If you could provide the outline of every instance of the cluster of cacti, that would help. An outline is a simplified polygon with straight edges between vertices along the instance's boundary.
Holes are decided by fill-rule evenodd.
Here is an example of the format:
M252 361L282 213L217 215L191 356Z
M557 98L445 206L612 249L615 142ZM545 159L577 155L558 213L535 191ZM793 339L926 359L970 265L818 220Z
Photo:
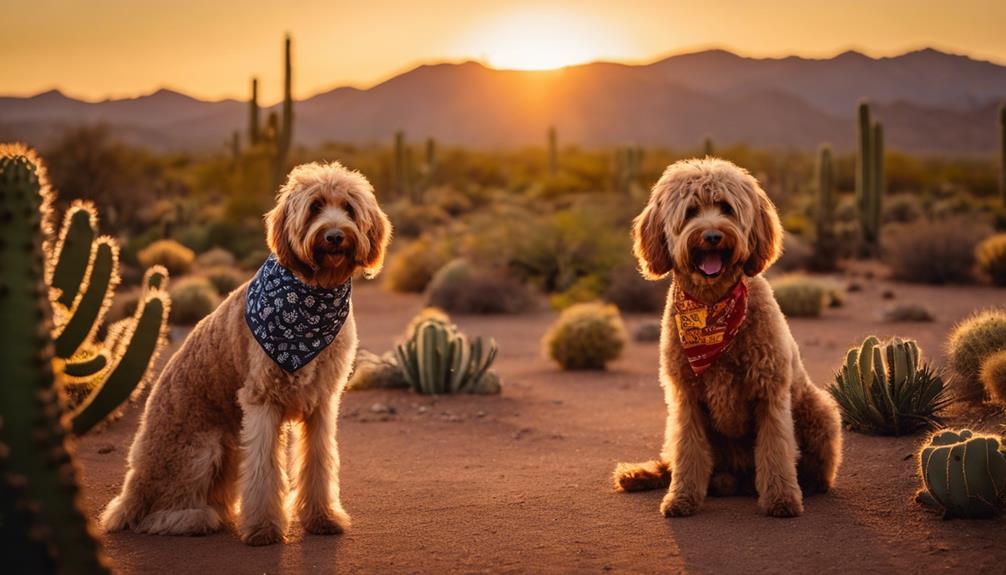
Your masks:
M828 291L823 283L810 277L796 274L781 277L772 281L772 288L774 297L784 315L791 317L820 317L828 298Z
M920 503L942 510L945 518L987 518L999 515L1006 506L1006 448L997 437L974 433L969 429L958 430L947 430L933 434L918 455L920 477L924 484L916 498Z
M830 145L822 145L819 150L815 169L817 198L815 214L815 227L814 256L812 260L814 269L818 271L833 271L836 264L838 248L834 227L835 215L834 217L835 204L834 183L835 179Z
M53 358L51 308L45 283L43 241L48 230L44 222L51 198L43 168L32 152L20 146L0 146L0 218L4 223L0 232L0 322L4 327L0 336L0 361L4 366L3 384L0 388L0 537L4 569L13 573L109 573L105 558L86 517L78 505L79 487L59 394L60 375Z
M979 269L991 279L994 285L1001 287L1006 287L1006 233L999 233L991 236L982 241L975 249L975 259Z
M557 131L554 126L550 126L547 133L548 167L548 172L549 176L554 177L558 174L559 169L558 150Z
M454 326L434 318L424 321L417 326L412 336L406 339L396 347L398 363L411 389L422 394L485 393L499 393L499 377L490 368L497 354L496 342L491 338L485 343L480 336L471 341Z
M75 434L83 434L113 412L140 387L163 342L170 300L166 292L167 272L161 265L149 268L144 279L144 293L134 315L109 326L104 341L97 341L95 336L111 301L118 282L118 247L110 237L96 237L97 214L90 204L75 202L67 211L46 269L55 320L54 351L59 368L64 373L67 386L92 390L70 416Z
M867 337L861 347L849 349L844 365L835 377L835 383L828 389L839 405L844 420L854 431L882 435L901 435L939 424L940 412L950 403L951 399L942 377L921 359L921 350L915 341L896 338L883 344L874 336Z
M614 187L617 193L621 195L631 195L638 185L643 157L644 152L642 148L638 146L617 147L615 151L613 175L614 175Z
M248 140L251 146L256 146L261 143L266 145L272 158L273 168L273 188L278 187L286 177L290 152L293 140L294 105L292 93L292 69L291 38L287 35L284 40L284 97L281 109L282 118L274 111L269 114L264 133L260 127L260 109L258 101L258 78L252 78L249 108Z
M566 370L597 369L604 369L607 363L619 357L626 343L626 331L618 310L615 306L594 302L573 305L563 311L544 336L542 341L544 353Z
M947 345L948 360L955 373L954 383L958 396L967 400L980 400L988 394L980 378L984 363L999 352L1006 350L1006 311L998 310L987 310L976 313L959 323L950 334Z
M858 106L858 147L856 181L856 197L859 216L861 242L864 252L870 255L876 255L879 249L882 220L882 202L885 189L884 150L883 128L879 121L871 122L869 103L863 101Z

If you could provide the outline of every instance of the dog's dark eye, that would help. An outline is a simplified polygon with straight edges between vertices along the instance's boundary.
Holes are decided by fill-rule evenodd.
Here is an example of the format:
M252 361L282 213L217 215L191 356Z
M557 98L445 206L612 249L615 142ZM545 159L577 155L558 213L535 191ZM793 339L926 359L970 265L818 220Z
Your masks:
M314 200L311 204L309 209L311 214L317 214L321 212L322 206L322 202L318 200Z
M355 219L355 212L352 205L347 203L344 209L347 215L351 220Z
M692 207L687 208L685 215L685 220L691 219L698 215L698 211L699 211L697 207L692 206Z
M723 215L729 216L733 214L733 209L729 203L725 202L718 202L718 208Z

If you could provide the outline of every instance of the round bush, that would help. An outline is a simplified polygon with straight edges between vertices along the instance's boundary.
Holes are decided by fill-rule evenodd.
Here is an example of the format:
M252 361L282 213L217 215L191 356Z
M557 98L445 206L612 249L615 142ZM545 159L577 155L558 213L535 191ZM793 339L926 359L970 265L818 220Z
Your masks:
M427 291L428 304L455 313L484 314L517 313L527 310L533 302L532 296L521 283L510 277L497 272L475 268L467 259L459 258L444 265L434 276L429 283Z
M545 353L563 368L569 370L592 369L604 369L607 363L619 357L624 347L626 340L625 328L616 307L594 302L574 305L564 310L546 333L542 342Z
M179 325L193 325L207 315L213 312L220 303L219 295L208 279L201 277L185 277L170 284L169 293L171 298L170 317L170 322Z
M829 291L818 281L802 276L786 276L772 282L773 293L784 315L792 317L819 317L823 311Z
M214 267L232 267L236 265L236 259L233 254L227 250L219 247L215 247L200 254L196 259L196 265L202 269Z
M407 245L393 256L385 271L386 283L387 287L395 292L410 293L420 293L424 291L434 275L450 259L444 250L437 246L429 238L421 238Z
M973 400L983 398L984 390L979 376L983 361L994 353L1006 349L1006 312L999 310L987 310L973 315L957 325L949 337L947 348L949 362L956 374L954 381L958 395L964 399Z
M922 221L912 224L892 227L892 232L885 235L883 242L883 255L895 278L903 281L929 284L968 283L973 281L973 269L975 262L975 247L986 231L969 220L952 219L940 221Z
M980 374L980 379L986 393L992 400L1002 404L1006 404L1006 350L1001 350L987 357L982 363Z
M235 289L244 283L248 279L246 274L232 267L226 266L216 266L204 270L199 274L210 282L220 296L226 296Z
M889 322L932 322L934 318L929 308L921 304L905 302L887 307L882 313L882 320Z
M991 236L983 241L976 247L975 256L979 269L990 277L995 286L1006 287L1006 233L999 233Z
M662 311L666 302L669 286L669 280L653 281L645 279L635 267L629 266L616 267L612 272L610 284L605 294L605 300L617 306L619 310L628 313L636 312L647 313Z
M156 241L138 252L137 258L142 267L148 268L154 265L163 265L174 276L183 275L191 269L195 256L192 250L173 240L166 239Z

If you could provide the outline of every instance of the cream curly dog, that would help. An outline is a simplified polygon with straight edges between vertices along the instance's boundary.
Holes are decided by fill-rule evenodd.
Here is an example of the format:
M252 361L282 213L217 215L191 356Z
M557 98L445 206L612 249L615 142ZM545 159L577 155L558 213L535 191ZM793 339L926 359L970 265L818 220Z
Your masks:
M392 229L366 178L335 163L295 167L278 194L277 205L266 216L268 244L273 254L252 281L235 290L214 312L197 325L154 384L128 457L128 469L121 493L110 502L100 518L105 529L176 535L210 533L236 521L241 540L253 546L284 541L288 522L286 504L288 493L285 422L294 421L293 506L306 532L320 534L341 534L350 524L340 502L336 426L340 397L355 357L358 340L349 299L350 279L359 269L370 276L379 272Z
M774 206L753 176L728 161L710 158L681 161L668 167L655 186L646 207L633 223L634 250L645 276L653 279L672 273L673 281L663 319L660 349L661 377L668 413L661 459L640 464L619 464L614 473L615 489L630 491L670 487L659 508L664 516L689 516L698 511L707 495L757 494L760 508L770 516L793 517L803 513L802 493L825 492L833 485L841 458L842 439L839 411L831 396L811 383L802 363L798 347L762 273L781 253L782 229Z

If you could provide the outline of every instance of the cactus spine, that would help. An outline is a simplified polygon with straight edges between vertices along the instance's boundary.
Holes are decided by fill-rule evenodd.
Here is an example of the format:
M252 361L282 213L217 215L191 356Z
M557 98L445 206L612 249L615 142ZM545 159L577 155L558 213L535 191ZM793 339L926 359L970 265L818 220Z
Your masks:
M78 506L77 470L74 463L59 400L58 373L54 369L50 331L52 308L47 300L42 246L45 229L43 218L51 198L43 168L33 153L21 146L0 146L0 217L4 222L0 247L0 269L4 270L0 285L0 323L5 326L0 344L0 361L4 366L4 381L0 388L0 514L0 531L5 567L13 572L109 573L108 564L85 516Z
M251 89L252 90L249 108L249 130L248 137L250 146L254 146L258 144L261 138L260 127L260 113L258 101L258 78L252 78Z
M869 104L864 101L858 105L858 140L859 146L857 158L856 187L862 246L864 251L870 255L877 255L880 238L882 199L885 185L883 128L879 122L871 122Z
M481 393L497 392L494 374L489 371L498 351L494 339L484 343L481 337L470 341L452 325L433 319L423 321L415 330L413 336L397 346L396 353L399 364L409 385L414 391L424 394Z
M830 271L835 268L837 253L837 248L834 230L834 174L831 148L826 144L820 147L815 171L817 198L815 223L816 227L814 267L819 271Z
M549 176L554 177L558 174L559 167L558 152L557 130L554 126L550 126L547 133L548 161L548 170Z
M919 473L923 481L923 488L916 501L943 509L945 518L957 517L974 518L992 517L1001 513L1006 503L1006 449L996 437L976 434L968 429L958 431L948 430L932 435L919 455Z

